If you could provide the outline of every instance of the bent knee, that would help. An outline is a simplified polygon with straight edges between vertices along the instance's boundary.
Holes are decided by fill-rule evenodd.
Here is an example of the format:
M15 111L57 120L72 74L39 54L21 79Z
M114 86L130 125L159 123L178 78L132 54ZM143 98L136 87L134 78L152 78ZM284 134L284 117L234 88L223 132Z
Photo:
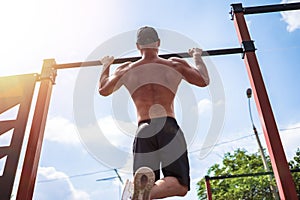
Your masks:
M182 197L186 195L188 191L188 187L186 186L181 185L180 190L177 191L180 193L177 195Z

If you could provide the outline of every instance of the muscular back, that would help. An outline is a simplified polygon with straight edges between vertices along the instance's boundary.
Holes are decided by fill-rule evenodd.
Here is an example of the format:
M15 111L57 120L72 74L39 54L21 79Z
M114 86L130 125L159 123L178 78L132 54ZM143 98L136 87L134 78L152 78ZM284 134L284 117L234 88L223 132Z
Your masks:
M137 109L138 121L152 118L159 117L167 116L174 117L174 100L179 84L182 79L182 75L177 69L175 65L173 65L171 61L159 58L158 58L150 62L146 62L142 60L131 64L127 72L123 77L123 83L129 91Z
M190 55L192 55L195 61L196 67L190 65L182 59L178 58L163 59L157 56L158 50L154 48L140 50L143 56L140 60L134 63L125 63L117 68L113 74L109 77L109 68L113 61L113 57L104 57L101 61L104 65L99 84L99 93L104 96L109 95L115 91L123 85L127 88L131 95L137 109L138 121L158 117L163 117L167 116L174 117L174 98L177 92L178 86L182 79L186 80L189 83L200 87L204 87L208 85L210 81L206 67L201 57L201 49L194 48L188 51Z

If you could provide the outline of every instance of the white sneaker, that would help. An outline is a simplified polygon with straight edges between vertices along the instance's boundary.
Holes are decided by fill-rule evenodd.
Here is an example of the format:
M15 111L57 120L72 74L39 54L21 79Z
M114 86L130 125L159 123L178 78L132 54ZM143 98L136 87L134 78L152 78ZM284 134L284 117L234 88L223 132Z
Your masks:
M133 193L134 187L132 182L127 179L125 185L123 189L122 197L121 200L131 200Z
M150 193L155 181L155 175L151 168L145 167L140 167L136 172L134 178L134 191L132 196L132 200L149 200L150 198Z

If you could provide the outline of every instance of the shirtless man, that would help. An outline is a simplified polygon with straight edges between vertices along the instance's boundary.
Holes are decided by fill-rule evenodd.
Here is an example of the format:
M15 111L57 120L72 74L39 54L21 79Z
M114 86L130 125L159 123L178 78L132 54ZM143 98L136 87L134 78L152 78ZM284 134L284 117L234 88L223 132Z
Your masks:
M134 63L128 62L118 67L112 75L109 74L110 66L113 62L115 58L108 56L102 58L103 69L99 83L99 93L104 96L110 95L124 85L130 93L137 110L138 130L134 141L133 148L134 158L133 169L135 174L142 167L149 167L154 171L155 177L155 183L152 188L148 193L144 199L157 199L175 196L185 196L190 187L189 164L187 154L187 149L185 139L183 134L175 119L174 106L174 99L180 82L184 80L191 84L201 87L206 87L210 82L206 66L201 57L202 50L198 48L189 49L189 54L194 58L195 64L195 68L180 58L175 58L163 59L158 56L158 49L160 45L160 40L155 29L150 27L143 27L138 30L136 43L137 49L141 52L142 58ZM160 179L160 165L164 176L164 178ZM138 180L135 184L137 183L141 184L142 180ZM133 199L137 199L134 194ZM134 186L136 190L138 186Z

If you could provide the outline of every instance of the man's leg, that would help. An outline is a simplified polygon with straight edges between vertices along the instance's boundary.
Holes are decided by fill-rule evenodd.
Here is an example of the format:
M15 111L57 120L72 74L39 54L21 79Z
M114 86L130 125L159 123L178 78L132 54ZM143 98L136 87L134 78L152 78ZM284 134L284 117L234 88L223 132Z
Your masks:
M172 177L166 177L162 179L157 181L156 181L151 191L150 199L157 199L169 197L174 196L185 196L188 191L188 187L186 186L181 185L177 179L178 178Z
M153 199L158 198L162 198L174 196L185 196L189 189L190 183L190 179L189 172L190 172L187 152L187 148L185 140L183 133L177 124L175 119L168 119L166 124L164 128L164 132L162 134L158 134L159 140L159 146L162 147L158 150L161 161L162 172L165 178L158 180L152 190L151 194Z
M137 200L143 199L148 200L150 199L150 192L156 180L159 180L160 170L160 166L159 155L158 155L155 147L156 139L154 134L153 136L152 130L149 123L141 123L137 131L137 135L134 141L133 148L133 157L134 157L133 161L134 183L134 193L132 199Z

